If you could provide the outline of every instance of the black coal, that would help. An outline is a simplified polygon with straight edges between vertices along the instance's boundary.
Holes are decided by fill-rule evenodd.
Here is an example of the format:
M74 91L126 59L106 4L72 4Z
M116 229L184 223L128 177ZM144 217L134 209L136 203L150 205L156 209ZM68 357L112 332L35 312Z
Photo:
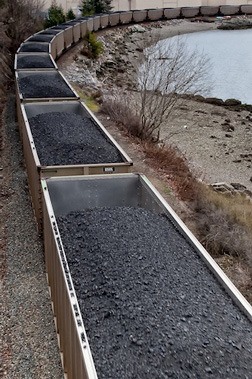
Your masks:
M250 378L252 371L252 331L251 324L229 297L197 254L166 217L140 208L119 207L95 209L71 213L65 216L58 217L59 228L91 347L99 379L125 379L198 378L231 379Z
M34 55L28 54L30 55L24 55L20 54L18 55L17 64L17 69L30 68L54 68L53 62L52 61L49 55L45 56L39 55Z
M22 52L48 52L49 54L49 43L42 43L28 42L21 45L20 50Z
M112 144L108 138L90 118L71 113L61 112L50 112L48 113L40 114L29 119L29 122L37 151L41 164L49 166L54 165L83 164L110 163L124 162L117 148Z
M54 97L58 98L67 97L76 97L74 93L68 85L66 81L61 77L59 73L54 74L56 75L51 75L47 73L33 73L33 74L22 77L18 80L20 88L20 91L24 98L49 98Z

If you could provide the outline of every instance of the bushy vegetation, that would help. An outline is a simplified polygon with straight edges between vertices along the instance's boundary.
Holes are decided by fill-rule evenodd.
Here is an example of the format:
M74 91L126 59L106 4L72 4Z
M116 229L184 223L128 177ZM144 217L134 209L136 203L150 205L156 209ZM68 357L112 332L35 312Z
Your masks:
M88 16L92 15L96 13L98 14L101 13L108 12L112 9L111 4L111 0L83 0L82 3L82 9L81 7L82 15L84 16Z
M100 56L99 55L103 53L104 49L103 44L101 41L97 40L96 34L92 32L88 32L85 38L84 44L82 49L81 52L82 54L87 56L92 59L96 59Z
M0 102L2 103L5 97L8 84L12 76L13 60L17 49L24 40L30 35L42 28L43 21L41 17L42 5L42 1L36 0L0 0Z
M64 12L62 6L57 5L57 4L56 0L52 0L52 4L48 10L48 15L45 21L44 22L44 28L47 28L58 25L67 21L75 19L76 17L71 7L66 14Z
M21 43L24 40L30 35L42 28L43 21L41 15L43 1L37 0L2 0L0 11L0 17L1 29L5 36L7 45L5 44L4 48L7 46L9 50L12 55L14 54Z
M66 20L74 20L76 17L71 7L66 14Z
M54 0L52 3L52 4L48 10L48 15L44 23L44 28L48 28L53 26L58 25L65 22L66 21L66 17L65 15L62 7L57 5L56 1Z

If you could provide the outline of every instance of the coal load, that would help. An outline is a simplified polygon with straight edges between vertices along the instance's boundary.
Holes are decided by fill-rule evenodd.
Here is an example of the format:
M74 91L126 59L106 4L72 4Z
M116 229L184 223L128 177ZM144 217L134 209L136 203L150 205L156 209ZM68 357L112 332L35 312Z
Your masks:
M32 42L30 43L26 43L22 44L20 48L20 52L45 52L49 53L49 42L48 44L42 43L38 43Z
M31 75L27 75L23 77L19 78L18 83L19 82L20 91L24 98L55 98L72 97L76 97L74 93L67 84L59 73L52 75L36 73L32 73Z
M60 33L62 31L60 30L47 29L39 33L41 35L47 34L56 35Z
M48 56L38 55L25 55L25 56L21 54L21 55L18 56L17 63L17 69L30 68L55 68L51 59L49 55Z
M155 214L145 209L128 207L116 207L112 208L102 208L70 213L57 219L59 228L82 314L99 379L121 379L200 378L237 379L248 378L252 370L252 330L250 321L241 313L193 249L165 216Z
M55 26L50 29L57 30L63 30L67 29L71 27L71 25L65 25L62 24Z
M49 35L49 32L48 35L43 35L39 34L31 37L30 36L29 41L34 42L51 42L51 41L54 37L54 35Z
M60 112L51 112L38 115L29 119L30 126L41 165L49 166L54 165L92 164L105 163L118 163L123 162L122 158L116 147L112 144L108 138L96 125L90 118L80 116L76 114Z

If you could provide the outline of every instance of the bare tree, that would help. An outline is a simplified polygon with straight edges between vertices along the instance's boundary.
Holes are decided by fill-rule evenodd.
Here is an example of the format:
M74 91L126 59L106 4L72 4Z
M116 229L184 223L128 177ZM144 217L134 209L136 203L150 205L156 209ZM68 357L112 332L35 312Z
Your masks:
M13 55L23 40L36 31L40 28L42 28L42 12L44 1L42 0L14 0L10 1L4 1L2 6L1 19L6 28L5 32L10 41L10 50Z
M160 42L145 49L141 60L138 64L136 71L137 92L127 92L122 95L118 93L110 94L108 101L105 96L104 107L108 109L114 108L124 110L125 117L122 118L127 120L127 115L131 114L131 119L134 118L135 122L133 130L133 134L137 135L140 139L159 141L161 127L164 122L168 120L175 106L181 99L182 94L195 94L204 92L206 93L209 86L207 78L210 69L210 65L209 61L205 55L195 50L190 51L187 47L185 40L181 37L169 40L166 44ZM114 109L113 112L115 118L116 109ZM132 129L129 124L129 130Z
M41 18L41 13L43 6L43 1L39 0L0 0L0 100L4 99L7 84L11 76L11 71L13 64L14 55L17 49L23 40L37 30L42 27Z

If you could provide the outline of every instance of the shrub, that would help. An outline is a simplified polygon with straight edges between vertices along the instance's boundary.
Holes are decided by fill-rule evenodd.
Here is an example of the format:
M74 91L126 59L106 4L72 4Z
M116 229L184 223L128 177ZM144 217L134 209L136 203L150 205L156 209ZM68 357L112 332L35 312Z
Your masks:
M112 8L110 4L111 4L111 0L83 0L82 3L82 9L81 7L82 15L84 16L88 16L92 15L96 13L98 14L99 13L109 12Z
M86 41L86 45L85 43L83 50L82 48L82 53L93 59L97 59L100 54L102 54L102 53L104 49L103 44L102 42L97 40L97 38L95 34L91 32L88 32L85 39Z
M48 11L48 16L44 23L44 28L48 28L62 23L66 21L65 16L62 7L57 5L56 1L53 1L51 6Z
M66 16L66 20L74 20L76 17L72 9L70 8L67 13Z

